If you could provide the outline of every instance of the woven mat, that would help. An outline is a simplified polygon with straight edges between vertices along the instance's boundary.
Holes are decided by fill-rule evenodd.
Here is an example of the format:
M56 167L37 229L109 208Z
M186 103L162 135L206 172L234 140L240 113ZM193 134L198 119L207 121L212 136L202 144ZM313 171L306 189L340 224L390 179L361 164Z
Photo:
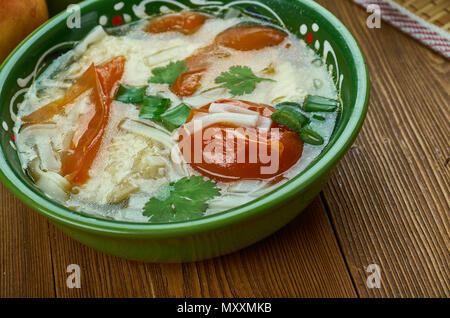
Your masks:
M381 18L385 21L400 29L404 32L445 57L450 60L450 0L352 0L356 3L366 8L370 5L378 5L381 10Z
M420 17L426 21L433 24L437 26L445 31L450 32L450 0L394 0L399 4L414 14Z

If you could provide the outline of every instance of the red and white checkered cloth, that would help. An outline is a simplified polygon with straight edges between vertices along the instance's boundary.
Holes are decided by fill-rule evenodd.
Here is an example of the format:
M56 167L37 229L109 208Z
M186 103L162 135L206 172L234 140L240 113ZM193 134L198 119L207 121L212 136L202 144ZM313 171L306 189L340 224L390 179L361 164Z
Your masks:
M441 54L450 60L450 34L434 25L422 19L392 0L352 0L356 3L366 8L370 5L379 5L381 12L381 17L383 20L400 29L405 33L421 42L428 47Z

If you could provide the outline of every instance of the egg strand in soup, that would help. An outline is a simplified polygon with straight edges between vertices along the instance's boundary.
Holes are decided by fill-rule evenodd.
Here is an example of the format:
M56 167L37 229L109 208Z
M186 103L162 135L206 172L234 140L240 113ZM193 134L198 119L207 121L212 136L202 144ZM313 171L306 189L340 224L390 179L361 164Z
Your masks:
M19 109L17 127L17 149L24 168L42 192L73 210L115 220L159 223L184 221L227 210L249 202L275 189L299 174L317 158L327 144L334 129L340 105L336 88L324 62L303 42L287 31L241 15L225 19L190 10L152 18L122 27L119 32L109 33L98 26L73 49L52 62L31 87Z

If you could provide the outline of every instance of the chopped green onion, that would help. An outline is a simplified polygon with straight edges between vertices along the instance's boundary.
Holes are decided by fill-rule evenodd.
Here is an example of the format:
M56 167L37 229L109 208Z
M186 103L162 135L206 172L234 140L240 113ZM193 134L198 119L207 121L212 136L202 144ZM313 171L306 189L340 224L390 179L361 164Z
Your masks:
M157 119L170 107L171 101L170 99L165 98L161 98L153 96L145 96L142 105L139 116L140 118L149 119Z
M312 118L317 120L320 121L325 121L325 117L318 115L314 114L312 117Z
M278 109L279 109L283 107L284 106L291 106L299 108L301 108L301 104L293 102L283 102L278 104L274 107Z
M286 107L279 110L272 114L271 119L277 123L287 127L288 128L293 130L298 131L309 122L309 119L301 113L291 108Z
M310 122L310 119L298 111L292 108L284 107L277 111L272 114L271 119L275 122L299 133L300 138L306 143L314 145L321 145L324 143L324 139L317 133L310 128L305 126ZM317 115L313 115L313 118L322 121L326 118ZM288 103L281 103L285 106L293 106L294 103L286 102Z
M161 123L170 131L172 131L180 127L185 123L188 118L190 114L191 108L185 104L180 104L180 105L176 107L161 115L160 118Z
M321 145L325 142L324 141L323 137L319 135L319 134L308 127L304 127L299 131L299 135L300 137L305 143L313 145Z
M339 105L339 101L332 99L319 96L316 96L308 95L305 100L303 107L303 110L307 112L333 112L336 110Z
M120 84L116 95L115 100L125 103L132 104L141 104L143 101L145 94L146 88L148 87L132 87Z
M339 101L334 99L323 97L322 96L308 95L305 100L305 103L309 101L317 104L321 104L325 105L329 104L330 105L334 105L338 106L339 105Z

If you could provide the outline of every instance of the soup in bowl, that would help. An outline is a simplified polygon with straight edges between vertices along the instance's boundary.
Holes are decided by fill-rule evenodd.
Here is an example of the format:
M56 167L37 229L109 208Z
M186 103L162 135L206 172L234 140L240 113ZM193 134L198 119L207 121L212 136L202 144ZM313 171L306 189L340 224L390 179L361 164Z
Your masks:
M282 6L272 1L243 1L196 5L190 2L136 1L108 9L108 1L87 1L74 11L59 16L32 35L9 59L3 67L0 79L12 87L16 84L21 87L9 100L8 110L11 120L3 122L3 149L7 148L2 164L3 181L20 197L45 214L67 233L89 245L119 256L152 261L184 261L216 256L246 246L271 233L292 219L313 199L325 182L332 167L353 141L364 119L368 95L367 75L363 59L352 37L333 16L314 3L286 2ZM28 52L42 53L29 77L12 81L14 72L31 68L24 57ZM42 39L53 35L62 35L53 47ZM303 17L300 26L295 20L294 10ZM77 10L79 15L81 30L76 28ZM67 31L70 19L75 28ZM114 13L109 23L107 12ZM2 98L9 98L3 89Z

